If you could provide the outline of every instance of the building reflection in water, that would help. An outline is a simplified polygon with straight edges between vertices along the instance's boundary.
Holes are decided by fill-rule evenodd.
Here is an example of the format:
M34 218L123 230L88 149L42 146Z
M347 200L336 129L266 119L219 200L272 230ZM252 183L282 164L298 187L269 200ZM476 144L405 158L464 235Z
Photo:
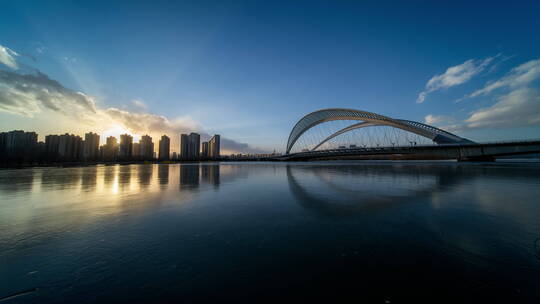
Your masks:
M208 164L206 165L202 165L201 168L202 174L201 172L202 178L202 180L208 183L217 187L219 186L220 180L220 165L218 164Z
M97 175L98 167L94 166L93 166L85 168L86 169L82 171L82 182L81 180L82 191L89 192L94 191L96 187L97 183Z
M124 192L128 190L129 190L131 183L131 173L132 167L131 165L128 165L124 166L119 166L119 170L117 171L118 179L118 189L120 192Z
M196 188L204 184L204 185L208 184L219 188L220 180L220 164L181 164L180 167L180 174L179 181L180 190L185 189Z
M154 166L152 165L143 165L141 166L136 166L136 170L138 171L138 183L141 190L147 189L150 185L151 184Z
M199 177L200 165L198 164L181 164L179 170L180 170L179 183L180 189L185 188L197 188L199 185Z
M43 183L43 172L40 177L35 170L27 171L29 170L10 170L10 174L0 175L0 191L10 192L27 191L33 188L34 184L37 184L36 177Z
M106 185L112 185L112 184L114 181L116 176L117 166L105 166L104 171L103 169L104 183Z
M60 190L71 189L77 187L81 184L82 174L86 168L81 168L78 167L74 168L63 168L63 170L59 170L56 168L48 168L44 170L41 176L41 186L46 189L55 190Z
M168 185L169 181L169 165L167 164L160 164L162 165L158 165L158 179L160 186L161 189L166 189Z

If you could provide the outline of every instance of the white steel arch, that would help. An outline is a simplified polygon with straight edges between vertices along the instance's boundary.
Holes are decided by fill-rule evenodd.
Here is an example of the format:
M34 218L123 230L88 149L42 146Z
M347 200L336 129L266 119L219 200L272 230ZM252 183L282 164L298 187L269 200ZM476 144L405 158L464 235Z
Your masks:
M308 114L298 121L292 130L289 136L285 153L289 154L297 140L308 130L319 124L330 121L339 120L355 120L360 122L344 128L330 135L314 147L312 150L314 150L327 141L341 134L348 132L352 130L370 126L388 126L401 129L430 139L439 144L473 143L471 141L435 127L418 122L406 120L395 119L374 113L351 109L331 108L316 111Z

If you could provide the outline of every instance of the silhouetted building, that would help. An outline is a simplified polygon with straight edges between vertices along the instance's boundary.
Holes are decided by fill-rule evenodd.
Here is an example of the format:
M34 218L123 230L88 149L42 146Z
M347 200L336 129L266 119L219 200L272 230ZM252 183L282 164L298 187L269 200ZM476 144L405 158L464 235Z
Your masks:
M117 159L118 155L118 143L116 138L112 136L106 138L106 143L103 147L103 154L102 156L104 160L109 161L113 161Z
M180 150L179 157L182 158L187 158L188 155L189 145L188 135L186 134L181 134L180 137Z
M79 161L83 159L83 142L82 137L67 133L59 136L58 151L58 160L63 161Z
M142 158L141 156L140 143L133 143L132 146L132 157L134 160L138 160Z
M58 159L58 152L59 148L60 136L58 135L47 135L45 138L45 149L46 159L49 161L57 161Z
M181 134L180 155L182 159L188 159L192 160L194 159L198 159L200 154L199 152L200 146L200 135L196 133L190 133L189 135L183 134Z
M133 138L131 135L125 134L121 134L120 137L119 155L119 159L124 160L131 160L131 159L133 155Z
M100 137L98 134L90 132L85 134L84 147L84 159L87 160L95 160L98 158L99 152L99 145Z
M173 160L177 160L178 157L176 152L173 152L172 154L172 158Z
M170 150L170 138L165 135L163 135L159 141L159 160L169 160Z
M150 160L154 158L154 145L150 136L146 135L144 135L139 142L139 146L140 152L139 154L142 159L146 160Z
M209 151L208 146L209 148L209 143L207 142L203 142L201 146L201 156L204 158L208 158L209 156Z
M38 135L34 132L25 132L21 130L16 130L8 132L4 132L0 134L0 151L2 152L1 156L4 161L16 162L20 163L27 162L25 163L32 162L36 156L37 148L37 139Z
M3 161L7 161L7 151L6 153L7 145L7 132L0 132L0 160Z
M220 154L220 135L215 134L208 142L208 157L213 158L219 158Z

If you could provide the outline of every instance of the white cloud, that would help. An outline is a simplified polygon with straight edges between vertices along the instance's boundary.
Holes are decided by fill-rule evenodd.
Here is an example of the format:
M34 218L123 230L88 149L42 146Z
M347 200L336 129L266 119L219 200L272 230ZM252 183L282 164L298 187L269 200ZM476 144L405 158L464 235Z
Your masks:
M15 56L19 56L19 54L8 48L1 45L0 46L0 63L1 63L13 69L17 69L18 67L17 63L15 59Z
M522 64L512 69L507 75L500 79L494 82L489 83L485 87L474 92L466 96L471 98L483 95L486 95L499 88L506 87L514 88L526 86L527 85L536 79L540 77L540 59L535 59Z
M146 110L147 109L147 105L141 100L137 99L133 99L135 100L132 100L132 103L135 107Z
M442 123L447 123L452 121L451 117L443 115L438 115L428 114L424 119L426 124L431 125L438 125Z
M481 89L475 91L463 98L469 98L487 95L498 89L508 89L505 94L498 96L493 105L473 111L463 123L451 126L452 130L461 130L483 128L519 127L540 125L540 90L529 87L532 82L540 77L540 59L531 60L514 68L503 77L493 82L488 83Z
M514 127L540 125L540 91L532 88L520 88L498 98L496 103L492 106L474 111L465 121L467 128L483 128Z
M427 95L438 90L448 88L465 83L473 77L483 71L498 55L493 57L489 57L483 60L478 60L470 59L459 65L450 67L442 74L433 76L427 83L424 92L419 93L416 103L422 103L426 100Z

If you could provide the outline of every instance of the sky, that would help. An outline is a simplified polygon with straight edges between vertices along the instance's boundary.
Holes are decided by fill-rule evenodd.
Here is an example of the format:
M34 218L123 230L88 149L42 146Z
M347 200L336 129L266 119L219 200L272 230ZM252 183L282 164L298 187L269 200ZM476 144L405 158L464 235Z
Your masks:
M99 132L102 138L126 132L139 136L148 133L157 141L162 133L172 137L172 151L178 151L178 133L196 131L206 139L213 134L221 134L223 150L233 152L283 152L290 130L300 118L310 112L325 108L349 108L368 111L392 117L428 123L476 141L491 141L540 138L540 6L538 1L256 1L196 1L171 3L167 1L44 1L0 0L0 131L19 129L38 132L42 141L46 134Z

